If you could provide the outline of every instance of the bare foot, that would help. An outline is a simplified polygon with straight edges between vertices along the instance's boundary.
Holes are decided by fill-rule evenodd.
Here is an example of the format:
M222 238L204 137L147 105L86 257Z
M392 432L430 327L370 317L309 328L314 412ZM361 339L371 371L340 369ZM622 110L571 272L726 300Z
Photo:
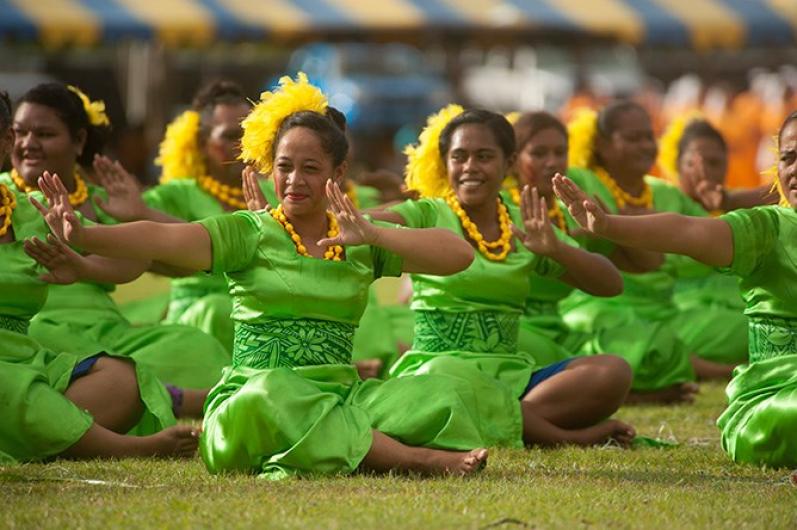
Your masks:
M364 380L370 378L377 378L379 375L384 364L382 360L378 359L368 359L364 360L361 360L354 363L358 371L360 378Z
M464 476L472 474L482 469L486 466L488 455L487 449L482 448L472 450L468 452L460 452L440 450L429 450L430 454L424 460L421 465L417 470L425 474L434 475L443 475Z
M695 396L699 391L699 384L692 382L686 382L673 385L667 388L659 390L645 392L637 391L631 391L625 401L626 404L650 403L661 403L668 404L685 403L690 404L694 402Z
M601 444L611 439L616 441L621 445L625 447L629 446L636 434L634 428L630 425L619 420L606 420L596 425L575 431L572 442L578 445L590 445Z
M153 435L140 438L141 444L141 451L140 456L174 457L187 458L193 456L196 452L198 445L199 428L189 425L176 425L163 430Z
M183 395L182 403L178 411L178 417L198 418L202 418L204 404L210 389L182 389Z

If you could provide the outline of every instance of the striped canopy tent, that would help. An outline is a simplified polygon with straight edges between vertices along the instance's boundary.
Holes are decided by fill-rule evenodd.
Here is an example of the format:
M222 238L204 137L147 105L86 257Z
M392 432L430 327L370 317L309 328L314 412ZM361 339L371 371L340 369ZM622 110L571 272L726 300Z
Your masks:
M205 46L218 41L277 41L291 39L317 39L338 34L372 36L394 32L453 32L485 35L503 31L516 35L557 35L564 38L599 38L646 46L688 47L698 49L793 45L797 40L797 1L793 0L0 0L0 40L15 42L35 41L51 47L66 45L92 45L130 40L158 41L171 46Z

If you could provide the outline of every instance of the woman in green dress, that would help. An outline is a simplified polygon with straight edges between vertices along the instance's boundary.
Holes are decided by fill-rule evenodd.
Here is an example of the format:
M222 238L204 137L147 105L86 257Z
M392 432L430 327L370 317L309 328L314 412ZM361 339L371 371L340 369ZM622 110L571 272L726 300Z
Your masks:
M680 339L673 323L679 312L672 299L675 280L673 258L662 254L624 247L599 238L588 238L583 242L589 250L608 256L623 273L625 289L623 295L613 298L596 298L577 290L560 304L565 321L571 328L593 336L587 345L586 353L615 352L628 361L634 373L633 399L669 402L692 402L698 388L690 350ZM646 174L656 160L657 148L649 116L641 106L629 101L619 101L604 107L598 114L585 110L569 126L569 176L611 213L630 215L640 215L657 211L670 211L705 217L706 212L674 186Z
M47 284L39 278L41 272L32 258L26 255L24 239L45 236L49 231L25 195L0 182L0 418L0 455L13 461L34 461L60 456L72 458L172 455L187 456L195 452L197 444L196 433L190 425L175 426L172 403L166 390L147 370L127 360L105 355L98 351L83 354L59 353L44 348L27 333L30 318L41 308L47 296ZM13 144L10 102L5 92L0 91L0 164L4 162Z
M106 283L80 282L70 285L51 286L46 304L31 322L30 335L52 350L81 353L102 350L131 356L140 363L151 368L162 381L184 387L206 388L218 381L222 369L229 361L229 355L218 341L196 329L185 326L173 325L133 327L123 316L110 296L113 286ZM105 193L85 180L82 167L89 165L101 148L109 123L98 102L89 102L87 97L75 89L53 83L36 86L23 96L14 115L15 144L12 153L13 172L0 176L0 181L27 193L36 194L37 180L44 171L55 172L63 176L73 207L88 221L104 224L116 222L100 206Z
M718 420L723 448L734 461L777 467L797 467L797 288L797 134L797 111L787 117L778 135L779 152L776 183L782 199L780 205L737 210L715 218L696 218L670 213L637 217L608 215L570 180L557 177L554 182L557 195L565 202L574 218L589 232L625 245L686 255L709 266L719 268L739 277L749 323L749 364L737 367L726 391L730 403Z
M147 220L162 222L196 221L226 212L246 209L240 177L245 166L238 160L240 152L241 122L252 108L241 87L229 81L217 81L202 88L194 99L191 109L178 116L167 128L157 163L162 166L161 184L140 195L135 180L120 165L104 160L98 165L110 198L103 205L105 211L120 222ZM171 281L170 299L165 322L193 326L217 338L231 353L233 342L232 303L223 274L198 274ZM271 204L277 201L270 181L261 180L261 189Z
M391 375L399 379L426 373L453 373L460 364L475 366L504 385L522 403L525 444L557 445L562 443L595 444L614 438L627 443L634 435L631 427L617 420L604 421L624 402L630 383L630 370L624 360L610 355L569 359L547 366L536 365L533 354L518 350L518 322L530 290L529 278L534 275L556 278L599 295L610 296L623 290L619 274L607 259L564 243L556 236L547 217L547 209L535 190L527 187L521 211L500 199L501 184L513 160L516 140L511 126L503 116L483 110L466 110L453 104L431 118L418 146L409 152L407 186L420 192L421 200L404 202L374 216L414 228L446 228L478 249L472 266L461 273L445 277L417 273L412 275L415 328L413 348L404 354L391 369Z
M472 473L486 462L488 444L520 445L520 409L514 396L478 371L460 371L460 376L433 375L389 381L360 380L351 362L351 337L367 300L368 285L376 278L405 271L447 275L466 268L474 256L468 244L444 230L412 230L374 225L365 220L340 191L348 145L344 134L329 116L326 98L300 74L298 82L283 77L279 91L267 92L243 124L242 155L262 173L273 175L281 206L267 211L239 211L188 224L162 224L146 221L114 226L81 227L61 194L52 193L57 179L44 187L51 200L47 221L70 244L103 255L155 260L185 269L225 272L234 298L236 337L233 362L207 400L200 448L210 472L250 472L274 479L297 474L349 473L355 470L413 470L425 473Z
M748 349L747 336L747 319L744 313L744 302L740 296L738 279L717 272L701 263L684 256L672 257L677 278L673 299L680 312L673 323L683 343L698 356L712 362L705 367L718 377L729 378L735 365L746 362ZM726 143L720 132L705 120L694 118L679 129L678 122L672 123L661 140L662 149L659 163L669 178L677 182L682 191L705 208L714 217L733 206L732 194L724 189L728 155ZM764 204L766 198L761 194L759 204Z

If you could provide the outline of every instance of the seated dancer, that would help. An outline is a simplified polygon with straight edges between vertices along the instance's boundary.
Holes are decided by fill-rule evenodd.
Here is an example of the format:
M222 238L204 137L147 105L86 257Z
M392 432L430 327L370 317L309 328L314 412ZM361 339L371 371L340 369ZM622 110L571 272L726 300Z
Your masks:
M195 97L191 109L182 113L167 128L156 163L162 166L161 184L140 195L136 181L119 164L103 159L96 164L101 181L108 191L109 199L102 204L104 210L118 221L151 220L161 222L195 221L230 211L246 209L240 178L245 165L237 160L240 153L241 122L252 108L240 86L228 81L217 81L202 88ZM193 326L217 338L231 354L233 341L232 303L223 274L198 274L171 281L170 300L165 322ZM263 193L272 204L276 202L271 181L260 180Z
M797 136L797 111L787 117L778 134L779 153L776 185L781 198L780 205L736 210L716 218L689 217L672 213L640 216L624 216L608 215L570 179L555 177L555 190L579 224L590 232L623 245L645 248L655 251L682 254L740 277L742 294L747 306L745 312L749 319L749 364L737 367L726 391L730 403L718 420L723 448L734 461L777 467L797 467L797 302Z
M170 396L160 382L144 368L128 359L120 358L96 351L77 354L47 350L27 333L30 318L42 307L47 296L47 284L38 277L41 272L24 250L26 237L46 237L48 230L41 217L23 194L0 182L0 418L0 461L35 461L54 457L89 458L136 456L191 456L197 449L196 429L188 425L176 426ZM0 165L4 162L13 144L11 124L11 104L5 92L0 91Z
M699 364L702 358L711 362L697 373L729 379L735 365L746 362L748 349L747 332L747 319L743 312L745 305L740 295L738 279L717 272L703 264L684 256L672 256L672 263L677 277L673 299L680 312L673 322L679 337L698 358L692 360ZM690 119L677 119L672 122L660 141L659 165L667 178L677 184L683 192L702 205L713 216L719 216L728 205L731 192L724 190L728 161L727 145L721 133L705 120L694 116ZM765 197L761 194L759 203L764 205Z
M521 401L524 423L524 443L545 445L601 443L612 437L626 444L635 434L631 427L617 420L607 420L625 400L631 377L627 363L616 356L572 357L548 366L537 366L532 354L517 350L518 321L529 293L531 275L552 277L599 295L609 296L622 291L620 274L605 257L585 252L558 239L548 221L545 200L538 197L536 189L526 188L521 211L500 199L501 184L513 160L516 140L511 126L503 116L483 110L466 110L451 104L430 119L417 147L408 150L407 186L421 194L421 200L405 202L373 215L414 228L442 228L452 231L479 251L470 267L461 273L445 277L419 273L412 274L414 296L411 305L416 317L413 348L404 354L391 369L391 375L400 379L427 373L455 373L458 365L474 366L493 377Z
M601 239L588 238L583 241L587 249L608 256L623 272L624 294L613 298L598 298L579 291L574 292L560 304L565 322L572 328L592 336L585 353L616 352L628 361L634 372L631 399L666 402L692 402L698 389L690 351L680 339L671 322L679 313L672 300L675 278L671 258L655 253L623 247ZM603 108L599 113L583 110L569 126L569 176L613 214L637 215L659 211L673 211L690 215L706 215L705 211L675 187L661 180L645 175L656 160L657 148L649 116L641 106L629 101L617 101Z
M47 185L51 208L46 219L68 243L90 252L111 257L149 259L185 269L226 273L234 301L235 339L233 362L207 399L200 449L210 472L248 472L274 479L292 475L347 473L357 470L409 470L427 473L473 473L487 461L486 445L521 445L521 417L517 399L478 370L461 370L457 376L435 375L387 381L361 381L351 363L351 338L367 300L368 287L375 278L404 271L446 275L465 269L473 259L471 247L445 229L411 230L370 224L338 188L346 170L347 138L331 116L326 97L301 74L296 82L285 76L276 92L266 92L243 123L242 154L261 174L272 174L281 206L267 211L240 211L186 224L165 224L143 221L114 226L83 227L72 213L63 191L55 195Z
M229 354L217 340L194 328L175 325L161 325L134 327L123 317L109 293L115 288L107 283L82 281L74 284L51 286L46 304L31 322L29 334L46 347L56 351L69 351L82 354L99 350L130 356L151 369L162 381L186 387L201 388L212 386L220 378L222 368L229 363ZM81 173L101 149L109 124L102 102L92 102L76 88L48 82L33 88L22 97L14 116L15 143L12 152L13 171L0 175L0 181L22 192L36 195L37 181L44 171L60 174L69 193L70 202L87 223L116 223L102 208L104 192L86 181Z

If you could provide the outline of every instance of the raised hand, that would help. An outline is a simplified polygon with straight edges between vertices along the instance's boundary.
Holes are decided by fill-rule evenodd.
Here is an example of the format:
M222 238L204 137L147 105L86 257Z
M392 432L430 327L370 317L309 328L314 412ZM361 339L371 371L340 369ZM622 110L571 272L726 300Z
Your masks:
M375 244L378 239L378 228L367 220L363 216L354 206L350 199L342 192L337 184L330 179L325 186L330 209L338 222L339 232L337 237L321 239L316 243L320 246L325 247L336 245L350 245Z
M598 236L603 234L608 224L607 213L603 207L585 193L570 179L559 174L556 174L553 180L553 187L557 196L566 206L570 214L583 229L587 232Z
M695 191L702 206L709 212L722 210L725 199L725 189L721 184L713 183L708 180L700 180L695 187Z
M242 171L242 188L245 201L249 210L254 211L265 209L270 206L261 189L258 182L259 176L255 169L251 166L246 166Z
M38 181L39 188L47 199L48 207L44 206L31 196L30 201L41 213L53 234L59 239L68 243L79 246L82 236L83 228L69 201L69 194L58 176L45 171Z
M545 255L553 254L559 247L560 243L554 232L548 216L548 211L545 198L540 196L536 187L524 186L521 195L521 209L525 231L521 231L517 226L512 225L513 233L525 247L536 254Z
M132 175L117 161L113 162L107 157L100 155L96 155L93 162L93 167L100 184L107 191L108 197L105 201L97 195L93 200L101 209L118 221L126 222L145 219L147 207L141 196L141 191L137 179Z
M49 271L38 278L48 283L66 285L80 280L84 257L71 249L52 234L48 234L46 243L35 237L24 240L23 247L26 253L40 264Z

